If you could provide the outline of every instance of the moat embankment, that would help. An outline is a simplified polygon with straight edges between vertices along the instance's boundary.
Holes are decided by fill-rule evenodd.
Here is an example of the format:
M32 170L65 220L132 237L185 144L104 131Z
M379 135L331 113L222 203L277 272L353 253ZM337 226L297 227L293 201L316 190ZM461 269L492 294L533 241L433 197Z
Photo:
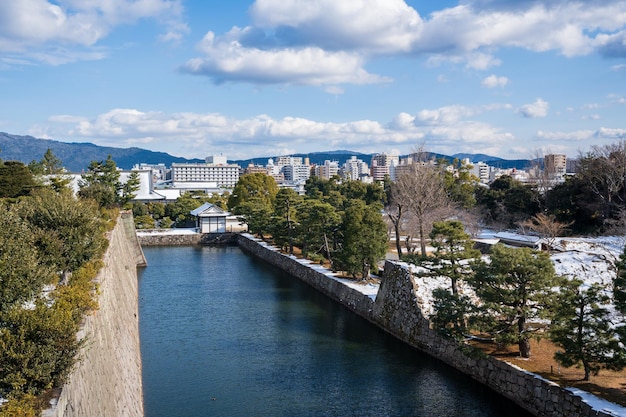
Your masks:
M80 354L80 360L69 376L68 382L63 386L56 406L44 412L45 417L83 417L88 416L111 417L144 417L143 401L142 372L138 320L138 290L137 267L145 265L145 259L141 248L136 237L132 216L123 213L110 235L109 246L104 258L104 266L97 277L99 308L86 318L79 337L85 337L86 343Z
M376 296L365 294L332 277L329 272L310 262L285 255L265 243L246 234L228 236L229 241L234 238L240 248L298 278L411 346L417 348L463 372L537 416L565 417L574 416L615 416L620 414L596 410L579 396L551 382L522 370L511 364L486 356L469 356L454 343L440 336L430 328L430 323L423 315L416 297L416 285L409 271L400 264L388 261ZM193 234L189 236L164 234L159 237L154 237L141 233L139 239L144 245L180 245L201 243L201 235Z
M249 235L243 234L238 237L238 245L247 252L277 267L302 280L408 344L423 351L463 372L537 416L564 417L589 416L613 417L618 414L596 410L579 396L549 381L520 369L515 366L488 356L470 355L464 352L453 342L440 336L430 328L430 322L423 316L416 297L416 285L408 269L397 263L386 262L380 286L375 299L332 278L327 271L321 271L318 266L306 261L282 254L274 248Z

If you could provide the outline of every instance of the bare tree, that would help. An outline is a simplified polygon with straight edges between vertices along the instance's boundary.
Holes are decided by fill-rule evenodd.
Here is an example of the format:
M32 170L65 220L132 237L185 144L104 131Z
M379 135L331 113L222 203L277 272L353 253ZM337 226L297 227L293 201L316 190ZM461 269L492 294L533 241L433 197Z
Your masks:
M402 247L401 243L402 229L402 224L403 216L405 208L404 204L396 198L394 198L394 194L392 194L392 200L386 209L387 216L392 224L395 237L395 244L399 259L403 258L402 257Z
M616 143L602 146L593 146L590 152L580 157L578 163L579 174L587 183L592 192L602 204L604 221L610 219L616 205L626 203L626 140L622 140Z
M438 166L431 161L426 161L424 152L420 149L412 154L412 162L397 170L397 178L394 184L396 197L410 213L414 215L417 223L417 232L420 242L421 255L426 256L426 239L429 234L433 221L442 220L448 215L451 204L445 189L444 177Z
M557 238L563 234L573 222L563 223L557 221L555 215L548 215L541 213L539 213L528 220L520 222L519 225L522 229L528 229L536 233L540 236L545 239L549 248L553 248Z

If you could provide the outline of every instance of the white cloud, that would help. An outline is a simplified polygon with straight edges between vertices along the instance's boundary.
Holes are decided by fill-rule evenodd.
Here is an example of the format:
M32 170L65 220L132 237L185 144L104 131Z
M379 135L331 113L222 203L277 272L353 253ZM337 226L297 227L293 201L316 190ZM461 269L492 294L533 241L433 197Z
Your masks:
M227 38L216 38L212 31L206 35L199 48L204 52L203 58L195 58L187 62L182 69L187 72L212 76L216 82L239 81L249 81L261 84L281 83L307 85L345 84L343 83L362 84L389 82L388 78L371 74L363 69L363 58L357 54L344 52L329 52L316 47L311 47L296 49L276 49L266 50L255 48L244 48L236 39L239 30L233 30Z
M458 105L454 105L450 106L447 106L436 109L424 109L417 113L417 120L424 123L424 124L433 125L449 124L457 122L463 118L469 117L475 114L476 110L469 107Z
M296 33L286 31L283 37L283 41L310 43L322 48L330 50L342 49L347 50L362 50L385 54L410 51L413 44L418 38L423 26L423 22L417 11L406 4L404 0L352 0L348 1L318 0L303 2L299 0L257 0L250 8L251 15L256 26L262 28L292 28ZM290 34L297 34L297 37L290 37Z
M144 18L158 19L168 27L168 33L163 39L176 39L189 30L182 20L182 7L181 0L110 0L106 1L86 0L20 0L0 2L0 53L12 54L16 57L28 57L29 61L41 61L54 64L69 62L74 60L100 58L103 53L84 49L91 47L110 33L113 28L122 24L133 24Z
M320 122L298 117L273 118L267 115L259 115L246 119L233 119L220 114L144 112L136 109L114 109L92 118L69 115L58 115L50 118L48 127L35 127L29 133L36 136L78 141L91 141L103 146L127 147L132 146L146 147L188 157L203 157L207 150L225 153L230 158L240 159L263 156L270 149L294 148L306 152L323 149L348 149L367 152L378 149L404 147L409 151L415 144L425 142L430 150L437 152L476 152L495 149L512 141L513 135L498 128L482 122L464 119L488 110L484 107L474 109L462 106L450 106L439 109L419 111L417 115L401 113L385 124L372 120L358 120L341 123ZM493 106L494 109L507 106Z
M626 129L620 128L608 128L602 127L595 133L595 137L602 138L610 139L625 140L626 138Z
M521 106L518 110L520 114L527 118L542 118L547 116L549 107L549 103L540 98L538 98L535 102Z
M584 55L596 51L605 54L621 54L626 48L619 47L624 32L626 3L614 0L590 3L581 1L521 2L514 7L506 2L467 1L463 4L438 10L424 17L402 0L353 0L349 2L332 0L311 0L304 3L297 0L257 0L249 9L253 24L242 29L235 27L221 37L209 32L201 48L203 55L188 61L184 67L187 71L208 76L217 81L247 81L255 83L291 83L313 85L340 83L367 83L389 81L384 75L369 74L364 68L366 63L378 56L405 54L427 55L429 64L464 63L468 68L482 71L500 65L502 61L495 56L499 48L521 48L537 52L556 51L566 56ZM280 70L278 63L292 60L303 65L307 63L306 56L319 58L313 71ZM337 67L334 57L348 57L346 68ZM264 59L271 63L266 67L260 64Z
M569 132L556 131L548 132L539 130L537 133L537 138L544 140L557 141L570 141L577 142L584 141L588 140L592 138L596 132L592 130L581 130Z
M537 137L545 140L571 142L578 142L587 141L597 143L598 139L610 141L619 140L624 140L626 137L626 129L620 128L611 128L601 127L596 130L580 130L568 132L558 131L547 132L545 131L540 131L537 133Z
M483 87L489 88L504 87L509 83L509 79L507 77L501 76L499 77L493 74L483 79L483 80L481 84Z

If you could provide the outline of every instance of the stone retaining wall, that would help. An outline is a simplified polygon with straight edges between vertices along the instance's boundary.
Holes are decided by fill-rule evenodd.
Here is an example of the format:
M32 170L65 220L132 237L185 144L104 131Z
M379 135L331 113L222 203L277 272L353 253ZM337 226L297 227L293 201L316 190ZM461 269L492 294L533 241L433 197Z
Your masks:
M81 359L70 374L68 381L61 389L61 393L54 407L44 412L44 417L84 417L88 416L109 417L140 417L144 416L140 346L138 320L138 292L137 265L146 265L143 253L135 235L133 220L128 214L123 214L110 236L108 249L104 258L104 266L96 279L99 287L98 310L87 317L79 335L86 337L86 345L80 355Z
M153 232L155 233L142 233L137 236L139 243L143 246L167 246L190 245L194 245L199 244L201 235L196 233L182 234L174 234Z
M203 234L197 233L190 233L178 234L169 232L157 231L151 232L141 232L136 236L141 246L174 246L216 244L236 244L237 240L237 233L207 233Z
M374 303L370 298L362 293L339 282L330 278L325 274L310 267L311 263L304 262L294 257L285 255L277 251L275 248L253 238L248 235L243 234L238 236L237 244L242 250L275 266L295 277L300 279L361 316L369 319Z
M415 283L409 271L401 265L391 262L386 262L381 284L375 301L358 291L347 286L312 268L310 264L291 256L283 255L274 248L247 235L239 235L238 244L245 251L279 268L300 279L413 347L417 348L467 374L537 416L556 417L615 417L615 415L595 410L579 397L555 384L500 360L478 354L470 355L462 351L456 343L440 336L431 329L428 319L423 316L417 300Z

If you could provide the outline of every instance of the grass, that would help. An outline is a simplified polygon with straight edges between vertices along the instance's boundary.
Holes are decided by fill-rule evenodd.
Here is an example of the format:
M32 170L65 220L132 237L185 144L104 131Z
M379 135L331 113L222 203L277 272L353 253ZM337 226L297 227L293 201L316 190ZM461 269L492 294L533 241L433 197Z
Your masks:
M531 358L521 358L517 346L508 346L502 349L493 344L483 343L475 343L474 345L480 348L488 354L497 358L504 360L530 372L537 374L563 387L573 387L581 389L619 405L626 406L626 370L618 371L601 370L597 376L592 375L589 381L583 381L584 371L578 367L562 368L554 359L554 353L560 349L549 340L531 340Z

